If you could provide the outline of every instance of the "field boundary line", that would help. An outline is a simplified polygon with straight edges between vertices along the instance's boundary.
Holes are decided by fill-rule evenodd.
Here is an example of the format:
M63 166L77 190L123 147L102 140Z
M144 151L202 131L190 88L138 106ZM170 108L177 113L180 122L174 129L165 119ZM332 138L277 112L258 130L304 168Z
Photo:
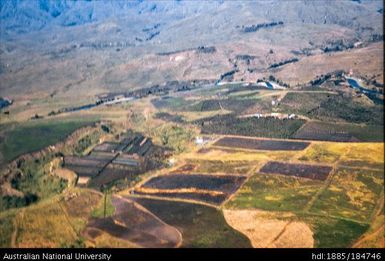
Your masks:
M146 195L133 194L129 194L129 197L136 198L142 198L153 199L157 200L170 201L186 203L194 204L203 205L217 209L220 209L218 205L211 204L206 202L188 199L177 198L173 198L161 196L155 196L146 194Z
M273 240L266 245L267 247L271 247L273 243L274 243L286 232L287 228L293 221L291 220L289 220L285 225L281 231L275 236Z
M175 248L179 248L182 244L183 242L183 238L182 234L179 229L165 222L160 218L149 210L143 206L139 203L134 201L134 200L129 199L117 194L114 194L116 195L112 195L115 197L126 202L131 203L138 208L143 211L151 215L154 219L158 220L161 224L174 228L177 231L180 238L180 241L176 244Z
M333 166L333 168L330 173L328 177L324 182L324 184L317 192L313 197L306 205L303 210L306 212L310 212L310 210L316 201L317 200L318 200L322 193L326 191L326 190L330 185L333 179L336 172L336 166Z
M20 212L16 214L15 219L13 223L14 227L14 229L11 236L11 248L17 248L17 244L16 244L18 233L18 226L19 228L18 222L18 218L19 214L21 217L19 218L23 219L24 217L25 208L22 208Z
M299 213L299 217L303 216L310 217L322 217L335 219L352 222L357 223L363 225L370 225L368 222L354 219L347 218L339 216L322 214L318 213L301 211L295 212L297 211L293 211L293 213L297 214L297 217ZM284 212L283 210L282 212Z
M244 181L234 193L230 194L230 196L222 202L219 206L220 209L223 210L225 205L235 197L246 183L250 180L249 179L255 175L257 175L259 171L269 160L262 160L262 161L258 163L261 163L252 168L247 172L246 177Z
M69 218L68 214L65 210L61 203L61 200L57 200L59 201L57 202L64 215L67 222L77 237L78 238L80 238L81 235L76 230L72 224ZM76 241L76 238L75 239Z
M368 220L371 224L379 213L380 214L381 211L384 207L384 188L382 188L379 199L378 199L374 208Z

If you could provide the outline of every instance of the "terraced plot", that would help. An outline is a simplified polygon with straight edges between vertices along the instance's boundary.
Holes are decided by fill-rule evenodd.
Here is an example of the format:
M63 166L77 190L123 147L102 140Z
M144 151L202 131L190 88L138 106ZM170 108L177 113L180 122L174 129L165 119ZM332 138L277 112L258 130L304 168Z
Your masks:
M145 195L151 195L172 198L178 198L196 200L219 205L229 196L239 188L246 178L242 176L227 176L223 175L217 176L213 175L191 174L171 174L152 178L140 187L135 190L135 193Z
M260 172L268 174L277 174L297 177L318 180L322 180L320 181L326 180L328 176L332 169L332 167L328 166L310 165L300 164L296 164L277 162L271 161L264 165L260 170Z
M235 137L224 137L214 143L214 146L219 146L235 148L239 148L255 150L283 150L288 151L299 150L303 150L311 144L308 142L297 142L291 141L275 140L255 139Z
M109 142L105 142L101 144L98 144L93 150L93 151L98 152L110 152L115 150L119 145L119 143Z
M73 171L80 176L92 177L98 175L103 169L111 160L113 157L113 155L109 155L108 157L98 157L96 158L91 156L91 157L88 156L80 158L81 157L75 157L71 156L65 157L65 167Z

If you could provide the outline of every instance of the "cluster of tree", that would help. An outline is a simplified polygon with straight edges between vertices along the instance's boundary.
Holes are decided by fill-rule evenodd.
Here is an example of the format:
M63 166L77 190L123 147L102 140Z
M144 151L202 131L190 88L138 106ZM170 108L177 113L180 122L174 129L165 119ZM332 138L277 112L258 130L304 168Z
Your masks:
M179 123L183 123L184 121L183 117L179 115L176 115L165 112L159 112L155 114L155 118L160 119L171 122Z
M245 54L241 55L236 55L236 59L239 60L245 60L245 61L249 60L253 60L257 57L255 56Z
M0 197L0 211L3 211L12 208L17 208L27 206L32 203L36 202L38 199L38 198L35 194L27 193L22 197L16 196L8 196L8 195Z
M238 72L238 70L236 69L234 70L232 70L221 75L219 81L223 80L225 79L230 81L233 80L233 77L236 72Z
M149 31L157 29L160 25L160 23L155 24L154 26L147 28L142 29L143 32L151 32Z
M300 60L297 58L291 58L293 59L289 59L278 63L275 63L269 66L269 69L274 68L276 68L284 65L290 63L298 62Z
M334 82L338 83L342 81L340 81L341 77L346 73L342 70L338 70L325 74L326 75L321 74L320 76L317 75L315 79L310 81L309 84L312 86L316 86L320 85L326 81L330 79L334 76L334 77L338 79Z
M199 53L212 53L216 52L216 50L215 46L211 46L207 47L203 46L200 46L195 50Z
M154 32L149 35L146 39L146 41L152 40L154 37L160 34L160 31L156 31L158 32Z
M116 42L88 42L82 43L78 46L81 47L85 47L97 49L112 48L120 47L121 48L132 46L133 46L133 44L126 41L118 41L120 42L114 41Z
M242 28L245 33L254 32L255 32L263 28L267 28L276 26L285 24L281 21L277 21L279 22L264 23L248 26L244 27L243 25Z
M275 82L281 86L283 86L287 88L290 88L290 84L288 84L279 79L272 75L270 75L268 79L269 81L274 82ZM266 80L265 79L264 77L263 80L258 79L257 82L261 82Z
M194 50L199 53L212 53L216 52L216 47L214 46L209 46L207 47L203 46L199 46L196 48L188 48L180 50L173 51L167 52L161 52L156 54L162 56L167 56L179 53L190 51L194 51Z

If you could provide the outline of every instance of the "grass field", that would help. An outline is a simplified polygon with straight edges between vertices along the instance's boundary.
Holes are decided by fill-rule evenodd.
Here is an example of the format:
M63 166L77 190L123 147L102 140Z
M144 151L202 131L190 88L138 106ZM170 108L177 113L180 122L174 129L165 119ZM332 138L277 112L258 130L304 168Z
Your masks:
M16 215L17 210L13 209L5 212L1 212L0 215L0 248L4 248L9 247L11 246L12 236L12 234L14 230L14 219Z
M94 121L86 118L86 120L75 120L71 119L65 120L38 120L16 125L11 129L5 131L3 135L5 137L0 142L0 151L3 156L3 161L6 162L11 160L22 154L39 150L49 145L55 144L60 141L77 129L93 123Z
M309 215L303 216L299 215L298 219L307 223L311 225L314 233L315 247L324 248L342 248L351 247L355 240L361 235L368 229L369 225L364 223L358 223L353 221L341 219L322 216L315 216Z
M299 211L304 208L322 185L321 181L305 179L300 179L291 177L287 177L279 175L263 174L257 173L250 178L241 188L233 199L225 205L229 208L239 208L243 209L252 208L256 208L265 210L282 211Z
M341 157L343 153L345 153L347 148L349 146L343 143L313 143L299 159L299 160L303 161L307 161L321 163L333 163L337 161Z

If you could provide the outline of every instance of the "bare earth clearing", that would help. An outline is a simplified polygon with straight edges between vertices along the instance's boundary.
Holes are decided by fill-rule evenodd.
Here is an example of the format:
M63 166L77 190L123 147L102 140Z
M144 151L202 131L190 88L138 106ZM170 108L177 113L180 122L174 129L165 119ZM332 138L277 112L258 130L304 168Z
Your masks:
M125 199L118 196L113 196L112 203L116 210L113 216L105 218L95 218L91 219L84 232L85 236L91 239L95 239L104 232L112 236L129 241L141 247L159 248L160 247L176 247L180 245L182 241L182 237L179 231L175 228L166 224L158 218L141 206L128 199Z

